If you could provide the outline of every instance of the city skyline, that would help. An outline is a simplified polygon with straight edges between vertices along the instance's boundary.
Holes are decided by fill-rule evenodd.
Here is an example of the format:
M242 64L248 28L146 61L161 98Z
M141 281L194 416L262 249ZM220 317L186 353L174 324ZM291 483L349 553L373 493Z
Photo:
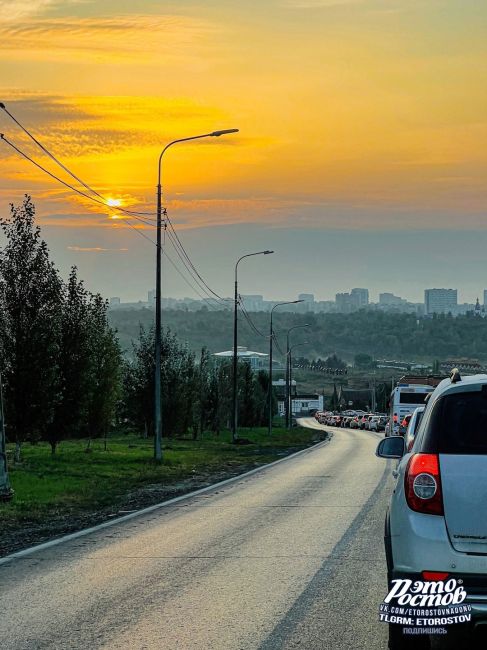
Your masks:
M356 287L347 292L336 293L334 298L327 298L321 299L313 294L299 294L295 296L298 304L286 302L282 307L282 311L303 312L344 312L355 311L364 307L378 307L387 311L414 311L415 306L417 314L426 315L436 313L464 313L472 309L487 307L487 289L483 289L474 302L458 301L458 289L448 288L424 288L424 300L420 302L413 302L391 292L380 292L376 300L370 298L370 293L367 287ZM177 308L181 306L194 306L198 308L207 305L211 308L225 308L224 303L211 302L208 298L201 299L193 298L189 296L177 297L166 296L162 299L164 308L168 309ZM260 294L240 294L246 311L270 311L271 307L279 303L282 299L273 299ZM155 298L155 289L150 289L147 293L146 298L135 301L123 301L119 295L110 297L110 307L114 309L129 307L146 306L153 307ZM226 308L230 309L233 298L225 295L224 300L228 301ZM418 309L424 306L424 310Z

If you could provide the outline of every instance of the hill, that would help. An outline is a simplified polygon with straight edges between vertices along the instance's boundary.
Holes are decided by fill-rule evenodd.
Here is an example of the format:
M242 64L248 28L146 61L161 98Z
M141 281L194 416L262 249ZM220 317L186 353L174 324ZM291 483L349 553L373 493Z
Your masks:
M363 310L352 314L296 314L289 312L274 312L274 327L280 346L284 351L286 343L286 331L291 327L308 323L310 327L293 333L293 343L307 340L310 344L299 348L299 355L323 358L334 352L350 362L356 353L367 353L376 358L390 358L425 361L455 357L477 358L483 361L487 360L487 320L471 315L455 317L439 315L432 318L417 319L413 314L390 314L368 310ZM195 312L168 310L163 312L163 324L170 329L196 353L205 345L212 352L231 349L233 338L233 314L229 311L211 311L202 309ZM147 308L135 311L115 310L109 313L110 322L117 330L124 351L130 355L132 341L137 339L140 325L149 328L153 321L154 313ZM249 315L262 336L253 331L243 317L239 314L239 344L258 351L268 352L269 313L259 312ZM276 350L277 359L280 353Z

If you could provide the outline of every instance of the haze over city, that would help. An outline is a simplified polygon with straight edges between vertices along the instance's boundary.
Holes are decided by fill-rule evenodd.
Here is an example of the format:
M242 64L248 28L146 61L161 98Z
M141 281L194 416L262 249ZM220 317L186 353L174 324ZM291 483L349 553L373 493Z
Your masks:
M354 286L368 286L372 296L386 290L420 302L424 286L458 287L462 300L473 303L485 285L485 208L486 134L485 37L486 6L475 1L349 0L230 2L221 0L164 4L147 0L139 2L36 2L0 2L1 100L79 175L108 197L128 207L154 211L157 157L161 147L171 139L218 128L239 127L239 135L185 146L170 152L164 165L164 202L187 248L208 282L224 295L231 292L234 259L256 246L272 248L276 255L247 264L241 275L241 291L288 299L305 290L323 300ZM0 208L4 213L10 200L18 203L25 192L32 194L54 259L64 276L73 262L91 289L129 301L139 299L153 283L152 246L118 218L61 188L3 145L0 149ZM181 278L166 264L163 295L183 297L190 292ZM2 112L0 130L31 154L34 149ZM150 225L136 226L150 235Z

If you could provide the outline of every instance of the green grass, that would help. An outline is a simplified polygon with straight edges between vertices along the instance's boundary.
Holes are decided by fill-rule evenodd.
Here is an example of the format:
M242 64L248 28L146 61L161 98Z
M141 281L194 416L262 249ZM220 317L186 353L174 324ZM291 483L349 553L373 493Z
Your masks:
M50 517L77 515L114 508L136 490L148 486L170 489L182 481L194 477L207 481L214 475L217 481L224 473L234 473L270 462L295 450L308 446L318 439L319 432L298 427L290 431L280 428L275 428L270 439L265 429L241 430L239 435L253 442L248 445L232 445L230 432L222 432L219 437L206 433L201 440L194 441L187 439L165 440L163 464L158 465L153 462L153 439L145 440L134 434L120 434L111 436L108 441L108 451L103 450L103 441L93 441L91 453L86 453L86 440L67 441L60 444L55 456L51 456L50 447L43 443L35 445L25 444L22 448L22 461L18 464L10 463L9 470L11 483L16 494L10 503L0 505L0 527L5 524L11 529L29 522L44 522ZM7 446L9 455L13 454L13 447Z

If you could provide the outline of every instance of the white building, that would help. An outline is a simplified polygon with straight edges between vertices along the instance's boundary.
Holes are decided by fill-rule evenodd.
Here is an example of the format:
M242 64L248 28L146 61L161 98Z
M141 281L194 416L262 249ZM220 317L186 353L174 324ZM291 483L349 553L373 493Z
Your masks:
M457 299L457 289L438 289L426 289L424 294L425 296L425 311L426 315L437 313L438 314L456 313L458 304Z
M310 411L323 410L323 395L312 394L308 395L292 396L292 412L293 416L301 417L308 415ZM278 410L279 416L285 416L284 400L282 399L278 401Z
M247 347L237 346L237 357L238 361L244 361L250 364L250 365L253 370L268 369L268 354L248 350ZM233 349L227 351L219 352L212 355L218 360L228 360L233 359L234 354Z

